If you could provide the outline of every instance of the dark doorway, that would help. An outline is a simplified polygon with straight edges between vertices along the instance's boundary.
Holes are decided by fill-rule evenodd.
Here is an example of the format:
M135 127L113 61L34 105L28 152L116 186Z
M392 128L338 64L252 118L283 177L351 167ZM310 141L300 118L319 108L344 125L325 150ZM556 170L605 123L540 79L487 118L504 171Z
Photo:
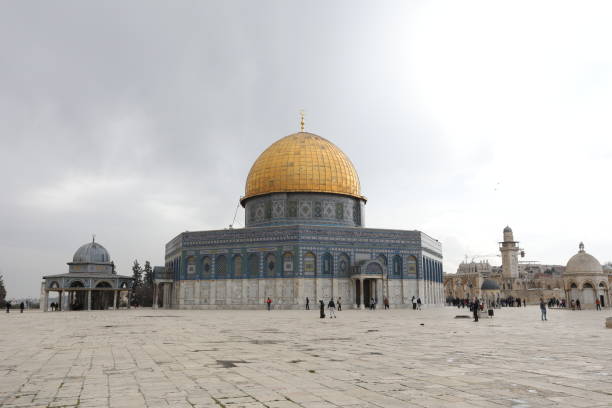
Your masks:
M70 310L82 310L86 308L87 296L87 292L83 290L74 290L70 291L69 304ZM82 289L85 286L79 281L75 281L70 284L70 288L78 288Z
M605 299L604 295L600 295L600 299L601 307L605 307L605 303L604 299Z
M372 296L371 285L371 279L363 279L363 297L359 295L361 295L361 286L359 280L355 280L356 290L355 289L356 299L356 303L358 307L361 306L360 299L361 299L363 303L366 308L370 306L370 300Z
M105 310L112 306L114 294L112 290L92 290L92 310ZM105 282L101 282L96 285L96 289L111 289L112 287L109 283Z
M371 289L371 280L369 279L365 279L364 282L364 304L366 308L370 308L370 301L372 296Z

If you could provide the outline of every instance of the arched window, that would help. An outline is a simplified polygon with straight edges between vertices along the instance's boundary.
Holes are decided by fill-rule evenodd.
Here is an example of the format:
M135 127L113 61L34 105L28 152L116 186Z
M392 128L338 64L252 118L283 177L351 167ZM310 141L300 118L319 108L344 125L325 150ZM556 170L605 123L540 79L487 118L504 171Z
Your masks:
M227 278L227 260L225 256L224 255L220 255L216 257L215 268L215 277L218 278Z
M583 289L593 289L593 286L589 283L587 282L583 284Z
M410 275L417 275L417 261L415 257L414 256L410 256L407 260L407 273Z
M191 256L187 258L187 274L188 278L192 278L195 276L196 272L196 264L195 257Z
M342 253L339 257L338 262L338 276L344 277L349 276L350 260L350 259L347 254Z
M396 254L393 258L393 270L392 275L395 277L401 277L402 273L402 261L401 256L397 255Z
M276 269L276 258L274 254L269 254L266 256L265 269L266 273L266 277L273 277L277 274L275 273Z
M239 255L235 255L233 258L233 276L236 278L241 278L242 276L242 257Z
M285 252L283 255L283 276L293 276L294 270L293 254L290 252Z
M322 257L322 274L325 275L332 275L333 273L333 259L331 254L327 253L325 253Z
M314 276L316 272L316 259L315 255L311 252L309 252L303 255L303 261L304 275L307 276Z
M202 264L203 270L202 274L204 279L211 279L212 275L212 270L211 259L207 256L203 258Z
M383 265L387 266L387 259L385 255L381 253L381 254L378 255L376 259Z
M259 260L259 255L255 253L253 253L249 255L247 264L248 270L248 277L251 278L258 278L259 276L259 267L260 269Z
M366 274L381 275L383 274L383 270L379 264L374 262L371 262L367 264L365 272Z

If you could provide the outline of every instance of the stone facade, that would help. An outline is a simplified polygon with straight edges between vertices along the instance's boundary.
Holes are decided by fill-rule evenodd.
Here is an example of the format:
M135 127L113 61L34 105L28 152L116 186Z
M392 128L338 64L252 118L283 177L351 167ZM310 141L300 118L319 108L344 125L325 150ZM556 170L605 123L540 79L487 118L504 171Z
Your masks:
M443 300L441 244L422 232L378 229L300 225L252 228L182 233L166 245L166 274L171 287L170 306L189 309L240 308L263 308L267 297L272 298L274 307L287 309L304 308L307 296L312 304L320 299L341 298L344 307L358 307L369 303L368 298L374 298L380 306L386 296L392 305L403 306L410 305L412 296L420 297L424 304L440 304Z

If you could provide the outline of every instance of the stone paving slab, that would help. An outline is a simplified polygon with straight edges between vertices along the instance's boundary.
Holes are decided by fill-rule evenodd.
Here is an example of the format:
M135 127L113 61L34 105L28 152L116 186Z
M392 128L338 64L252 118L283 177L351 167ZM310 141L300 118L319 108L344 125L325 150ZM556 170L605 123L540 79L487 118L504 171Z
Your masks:
M0 315L0 407L203 407L249 408L410 407L612 407L612 330L605 328L605 320L612 312L549 310L549 321L541 322L538 307L499 309L493 319L483 318L479 323L453 317L467 311L449 307L412 310L342 311L337 319L318 319L318 311L219 311L133 310L97 312L13 313Z

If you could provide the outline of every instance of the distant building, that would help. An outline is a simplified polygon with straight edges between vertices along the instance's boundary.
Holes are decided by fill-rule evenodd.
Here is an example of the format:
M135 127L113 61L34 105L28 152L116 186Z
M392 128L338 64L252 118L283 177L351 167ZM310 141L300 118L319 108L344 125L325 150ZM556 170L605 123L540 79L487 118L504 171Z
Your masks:
M49 292L56 292L59 298L58 305L58 310L100 310L112 308L117 308L119 304L118 300L124 295L128 306L127 300L132 289L133 277L117 275L114 264L111 260L108 251L94 239L89 243L84 244L75 252L72 262L68 263L69 269L68 273L43 276L40 307L44 311L48 311L49 305Z
M499 243L502 257L502 274L503 278L519 278L518 269L518 258L519 252L518 241L514 241L513 232L509 226L506 226L503 231L504 241Z
M489 288L486 298L490 298L493 293L500 298L519 298L533 304L538 303L540 298L551 299L549 298L565 299L568 303L579 298L587 307L594 304L596 298L603 304L609 304L610 300L608 290L612 276L610 272L606 272L595 258L584 252L584 246L581 244L579 253L572 257L566 266L561 265L526 263L519 263L518 258L521 250L514 238L512 229L508 226L503 229L503 241L499 243L502 260L502 267L492 266L487 262L467 262L460 264L456 274L445 275L444 279L445 297L450 298L463 298L484 297L483 285L490 288L494 286L489 282L494 282L500 289L496 292Z
M570 301L580 300L582 308L594 308L596 300L599 300L601 305L605 306L610 304L609 291L609 287L612 280L612 276L603 270L602 266L595 257L585 252L582 241L579 246L579 250L577 254L571 257L567 264L563 277L566 299Z

